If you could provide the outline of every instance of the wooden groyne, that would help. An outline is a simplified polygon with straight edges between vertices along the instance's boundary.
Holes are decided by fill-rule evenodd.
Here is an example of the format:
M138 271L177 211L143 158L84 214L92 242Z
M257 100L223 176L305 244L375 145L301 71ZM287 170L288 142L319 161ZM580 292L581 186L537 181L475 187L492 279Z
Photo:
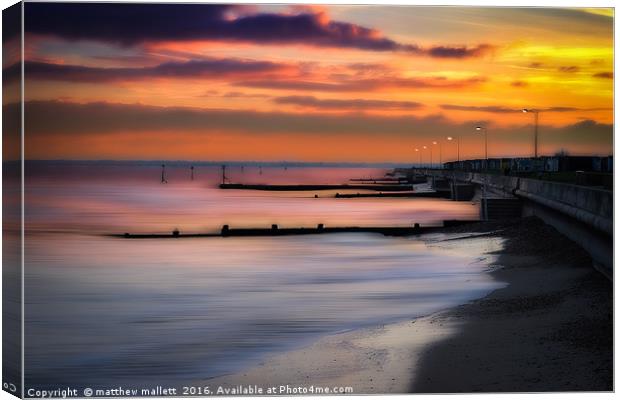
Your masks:
M246 229L232 229L222 230L221 236L225 237L236 236L278 236L301 235L313 234L336 233L379 233L388 236L401 236L433 232L439 227L422 227L418 225L413 227L324 227L308 228L304 227L298 228L284 228L258 229L254 228Z
M421 191L419 192L400 192L378 193L336 193L335 198L444 198L448 197L445 192L431 191Z
M180 238L195 238L218 237L222 237L221 233L196 233L184 234L172 232L173 233L158 233L150 234L144 233L134 234L130 233L118 234L114 234L108 235L112 237L132 239L157 239Z
M323 184L325 185L310 184L306 185L302 184L283 185L273 184L252 184L230 183L223 183L218 186L222 189L260 190L269 191L311 191L334 190L362 190L385 191L411 191L413 185L385 184Z
M160 233L152 234L133 234L129 233L108 235L112 237L130 239L168 239L191 238L220 237L286 236L297 235L319 234L332 233L378 233L387 236L403 236L437 232L441 231L444 227L448 227L473 223L479 221L461 220L445 220L441 226L421 226L417 223L412 226L400 226L392 227L388 226L370 227L325 227L322 223L314 227L281 228L277 225L273 225L269 228L230 228L229 225L224 225L219 233L197 233L183 234L177 230L167 234Z
M407 178L403 177L396 178L394 177L385 177L381 178L351 178L350 181L352 182L373 183L373 184L380 183L407 183Z

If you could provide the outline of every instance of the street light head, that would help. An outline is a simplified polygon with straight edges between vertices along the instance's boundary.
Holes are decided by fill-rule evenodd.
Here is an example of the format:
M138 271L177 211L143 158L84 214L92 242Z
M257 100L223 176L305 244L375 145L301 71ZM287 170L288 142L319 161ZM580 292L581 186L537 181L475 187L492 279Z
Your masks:
M415 148L415 151L418 152L420 150L417 148Z
M432 144L435 145L438 143L435 141L433 141Z
M450 137L447 137L448 142L449 141L453 140L453 137L449 136Z
M531 110L529 110L525 108L523 109L522 110L523 113L527 113Z
M423 149L427 149L427 146L423 146Z
M475 129L476 131L480 131L483 130L483 127L481 126L476 126Z

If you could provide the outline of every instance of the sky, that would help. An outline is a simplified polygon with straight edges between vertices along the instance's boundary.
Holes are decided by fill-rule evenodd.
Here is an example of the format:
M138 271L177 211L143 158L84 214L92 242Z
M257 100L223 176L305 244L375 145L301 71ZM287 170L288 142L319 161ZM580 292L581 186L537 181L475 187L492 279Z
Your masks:
M486 126L489 157L529 156L534 153L534 113L522 113L523 108L539 111L539 154L611 154L613 137L613 11L609 9L516 8L383 6L144 4L25 3L25 151L27 159L212 160L368 162L417 162L431 159L446 161L457 159L456 140L448 141L448 136L460 139L460 159L484 156L484 135L474 127ZM4 38L3 74L8 85L19 85L19 38ZM19 99L8 94L2 103L6 113L17 112Z

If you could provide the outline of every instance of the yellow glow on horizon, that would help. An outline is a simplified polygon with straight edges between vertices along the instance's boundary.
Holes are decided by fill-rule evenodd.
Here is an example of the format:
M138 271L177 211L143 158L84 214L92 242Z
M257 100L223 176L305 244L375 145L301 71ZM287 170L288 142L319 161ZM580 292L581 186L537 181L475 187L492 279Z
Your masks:
M605 16L610 17L614 17L614 9L612 8L582 8L584 9L579 9L581 10L592 14Z

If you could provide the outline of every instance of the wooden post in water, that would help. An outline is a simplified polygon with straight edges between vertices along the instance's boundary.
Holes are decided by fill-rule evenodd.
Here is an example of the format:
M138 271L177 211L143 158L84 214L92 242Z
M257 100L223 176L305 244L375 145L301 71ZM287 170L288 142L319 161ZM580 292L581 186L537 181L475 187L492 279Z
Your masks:
M161 178L161 182L162 184L167 183L167 181L165 175L165 164L162 164Z
M225 184L227 180L226 173L226 165L223 165L221 166L222 170L222 184Z
M191 175L191 179L193 182L194 178L194 166L192 166L194 165L190 166Z

